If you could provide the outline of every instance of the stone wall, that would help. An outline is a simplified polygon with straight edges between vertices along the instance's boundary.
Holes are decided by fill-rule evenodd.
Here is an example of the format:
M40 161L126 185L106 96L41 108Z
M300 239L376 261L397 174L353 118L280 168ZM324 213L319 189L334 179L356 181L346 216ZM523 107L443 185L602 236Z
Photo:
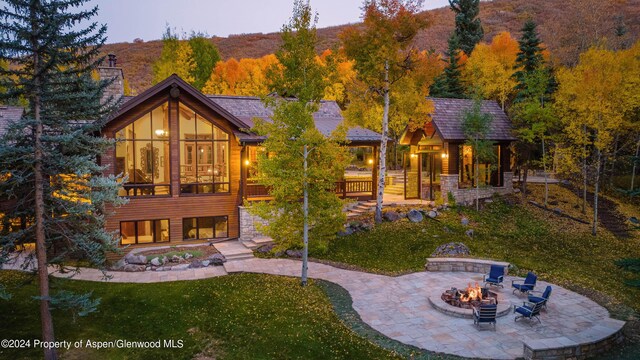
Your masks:
M451 193L459 204L472 204L476 198L476 188L471 188L459 189L458 184L459 174L441 174L440 178L441 188L441 194L445 203L448 199L448 193L451 192ZM504 172L503 176L504 180L504 186L500 187L481 187L478 192L481 199L485 198L489 198L496 194L504 195L513 193L513 172Z
M120 100L121 97L124 96L124 77L122 68L112 67L98 67L98 73L101 80L113 80L105 89L102 95L101 104L106 104L107 100L111 99L112 103Z
M254 239L264 237L264 235L257 230L256 224L261 224L266 225L267 223L264 219L250 214L246 207L242 206L239 206L239 214L240 230L239 239L241 242L250 241Z
M560 360L564 359L579 360L586 359L602 353L608 352L614 348L621 345L624 339L622 328L620 330L604 338L594 341L586 343L578 343L565 337L553 339L549 339L525 341L524 346L524 358L528 360ZM549 344L557 344L563 344L559 346L549 346Z
M508 275L509 263L489 260L470 258L448 258L444 257L442 258L427 258L426 266L425 267L426 271L432 271L436 272L440 271L445 272L472 272L486 274L490 272L491 265L498 265L503 266L505 275Z

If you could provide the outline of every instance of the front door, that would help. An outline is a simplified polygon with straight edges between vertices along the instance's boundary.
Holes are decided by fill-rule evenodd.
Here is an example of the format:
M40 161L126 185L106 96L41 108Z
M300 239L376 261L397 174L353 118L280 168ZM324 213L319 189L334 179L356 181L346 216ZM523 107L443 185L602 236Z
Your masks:
M440 187L440 176L442 169L442 160L439 152L426 152L424 153L420 153L421 175L421 191L420 189L421 199L435 200L436 196L436 191L439 191Z

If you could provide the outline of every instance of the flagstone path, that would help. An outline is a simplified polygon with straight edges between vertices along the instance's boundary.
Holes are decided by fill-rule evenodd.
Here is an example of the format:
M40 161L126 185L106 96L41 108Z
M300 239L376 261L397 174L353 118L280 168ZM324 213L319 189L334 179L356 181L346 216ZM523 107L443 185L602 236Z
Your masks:
M463 288L470 282L481 282L482 274L463 272L420 272L397 277L392 277L336 268L331 266L312 262L309 266L309 277L326 280L340 285L349 292L353 300L353 307L367 324L388 337L404 343L432 351L474 358L509 359L524 357L524 343L535 343L537 347L556 348L595 342L618 332L625 322L609 318L607 310L585 297L553 284L553 291L547 310L541 314L542 323L531 323L527 320L515 321L512 313L497 319L497 327L476 328L471 319L453 317L437 311L429 302L428 297L438 298L443 291L452 287ZM302 262L288 259L251 259L228 261L224 266L161 272L151 271L135 273L109 272L110 279L106 279L101 271L94 269L83 269L71 278L79 280L141 283L192 280L221 276L231 273L260 273L287 276L300 276ZM520 297L513 295L508 287L514 277L505 277L506 289L497 289L500 301L520 306L527 296ZM544 289L548 283L539 280L537 288ZM54 277L68 277L68 274L53 273Z

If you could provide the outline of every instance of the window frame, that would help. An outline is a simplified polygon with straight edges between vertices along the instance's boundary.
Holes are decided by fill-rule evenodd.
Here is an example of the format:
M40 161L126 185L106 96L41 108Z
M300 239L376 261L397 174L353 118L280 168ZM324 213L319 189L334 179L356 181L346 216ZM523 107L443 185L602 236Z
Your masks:
M177 126L178 160L178 188L179 196L210 196L231 195L231 142L231 133L214 121L203 115L187 103L182 101L177 101ZM214 181L208 182L183 182L182 171L182 151L186 152L186 144L193 145L192 160L193 160L197 179L198 173L198 158L197 149L200 144L204 144L211 145L211 153L215 154L215 145L219 143L225 143L226 147L226 152L225 156L228 181L224 182L218 182ZM181 121L180 108L181 104L196 115L195 121L196 129L195 139L182 139L181 130ZM214 127L227 135L227 140L203 139L198 139L197 130L197 123L198 119L208 122L212 127L212 134L214 131ZM209 185L213 188L211 192L199 192L199 187ZM187 186L191 189L195 189L195 192L183 192L183 186ZM226 186L227 191L217 191L216 186ZM214 159L212 159L212 168L216 165ZM211 156L215 159L215 155Z
M171 226L171 222L169 218L160 218L156 219L131 220L120 221L120 245L123 246L145 244L156 244L171 243L171 234L170 230ZM147 221L152 222L153 236L153 241L145 243L138 243L138 223ZM131 244L124 244L122 240L123 240L122 235L122 229L123 223L130 223L130 221L134 223L135 242ZM167 229L168 236L166 241L156 241L157 236L155 232L156 225L155 223L161 221L167 221L168 226Z
M214 240L225 239L229 238L229 215L219 215L217 216L202 216L190 217L182 218L182 235L183 241L193 241ZM200 238L200 219L213 219L213 238ZM184 229L185 221L191 220L196 218L196 224L194 229L196 230L196 238L186 238L185 236ZM225 232L227 236L221 237L216 236L217 232L216 227L216 219L220 219L223 218L226 220L226 228Z

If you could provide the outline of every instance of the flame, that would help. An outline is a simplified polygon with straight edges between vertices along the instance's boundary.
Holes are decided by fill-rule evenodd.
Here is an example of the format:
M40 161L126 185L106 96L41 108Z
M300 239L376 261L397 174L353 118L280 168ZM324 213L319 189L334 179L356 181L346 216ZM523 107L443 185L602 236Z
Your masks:
M476 281L475 286L476 287L471 287L471 283L469 283L467 288L465 292L461 294L460 301L463 302L468 302L472 300L482 300L482 289L478 284Z

